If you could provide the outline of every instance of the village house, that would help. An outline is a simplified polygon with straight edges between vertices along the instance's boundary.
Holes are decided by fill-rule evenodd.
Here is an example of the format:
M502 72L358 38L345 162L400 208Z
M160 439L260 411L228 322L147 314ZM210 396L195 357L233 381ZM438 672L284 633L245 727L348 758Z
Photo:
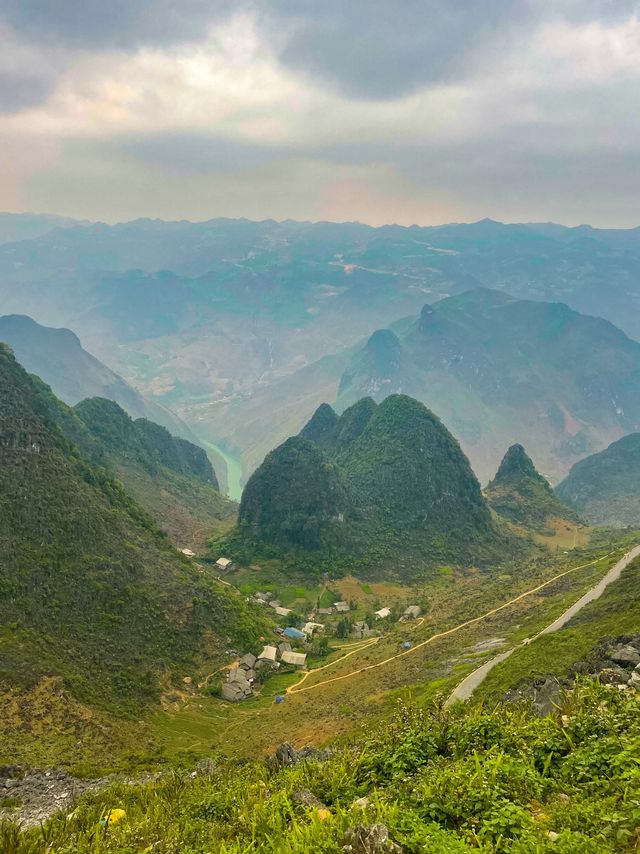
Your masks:
M195 552L194 552L188 548L184 548L180 550L182 554L186 556L187 557L191 558L195 557Z
M350 607L348 603L343 601L332 603L336 613L347 613L350 611Z
M261 653L258 655L257 662L258 665L265 664L270 664L275 665L277 660L277 647L270 645L265 645Z
M306 636L304 632L294 627L289 626L284 629L283 634L286 637L295 640L305 640Z
M233 564L232 560L224 557L220 557L215 564L216 569L220 572L228 572L233 568Z
M320 631L324 630L324 625L320 623L309 621L303 626L302 631L309 637L313 635L315 631Z
M369 626L365 621L357 621L353 626L351 632L351 636L357 639L364 639L369 637L372 635L372 631Z
M391 615L391 609L387 607L384 607L374 613L377 619L383 619Z
M412 605L407 607L400 619L401 621L405 621L417 619L420 616L421 610L420 606L416 605Z
M280 606L278 606L274 608L275 613L279 616L288 616L292 611L291 609Z
M281 657L282 662L285 664L293 665L297 667L304 667L306 662L306 653L302 653L290 651L285 651Z

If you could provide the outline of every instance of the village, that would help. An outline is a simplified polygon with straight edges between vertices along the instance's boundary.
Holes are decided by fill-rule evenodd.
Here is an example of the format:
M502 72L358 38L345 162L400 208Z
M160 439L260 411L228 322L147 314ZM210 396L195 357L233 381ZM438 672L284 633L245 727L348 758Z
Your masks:
M303 614L283 604L273 591L257 590L245 598L252 604L272 611L274 617L281 622L273 628L274 640L266 643L259 653L246 652L237 659L227 671L226 679L220 684L219 695L223 700L234 703L249 699L257 694L264 683L274 674L307 670L307 658L311 655L326 657L337 647L330 647L329 639L334 638L339 642L364 640L382 636L390 623L416 621L422 613L421 605L411 604L401 609L395 602L363 615L358 603L338 600L320 605L322 597L318 597L317 606ZM228 574L234 567L230 558L220 557L213 566L218 572ZM276 695L275 703L284 701L284 695ZM410 647L410 642L404 642L404 648Z

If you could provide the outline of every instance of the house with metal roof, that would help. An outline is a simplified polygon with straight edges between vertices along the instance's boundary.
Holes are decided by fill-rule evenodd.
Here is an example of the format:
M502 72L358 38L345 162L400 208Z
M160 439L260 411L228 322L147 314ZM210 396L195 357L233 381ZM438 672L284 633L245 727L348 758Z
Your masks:
M297 652L289 651L285 651L282 655L281 659L284 664L295 665L293 666L301 667L305 666L306 660L306 654Z

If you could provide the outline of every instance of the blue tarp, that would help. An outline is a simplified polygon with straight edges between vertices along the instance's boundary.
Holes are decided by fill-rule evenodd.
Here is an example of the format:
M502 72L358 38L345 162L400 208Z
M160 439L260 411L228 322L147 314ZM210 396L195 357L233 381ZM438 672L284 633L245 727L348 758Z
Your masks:
M303 639L307 636L303 632L293 627L288 627L284 629L283 634L286 637L293 639Z

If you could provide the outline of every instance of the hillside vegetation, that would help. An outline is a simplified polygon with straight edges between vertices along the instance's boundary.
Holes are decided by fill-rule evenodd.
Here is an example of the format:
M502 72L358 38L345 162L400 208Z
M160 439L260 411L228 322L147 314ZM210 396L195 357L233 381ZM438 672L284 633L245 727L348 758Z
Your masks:
M60 399L71 406L84 399L99 396L115 401L134 418L147 417L164 426L174 434L191 439L195 438L186 424L167 408L143 396L120 376L83 348L77 336L69 329L47 327L37 323L30 317L23 315L0 315L0 339L9 345L24 368L44 380Z
M234 545L250 550L252 543L310 552L325 547L318 560L355 561L371 567L380 563L393 573L393 553L415 555L416 570L439 561L480 562L514 545L492 520L478 482L456 440L424 405L404 395L392 395L379 405L369 398L361 400L339 417L326 405L321 406L300 434L270 453L261 467L250 478L242 499Z
M209 581L175 551L164 534L105 468L95 465L70 437L91 442L89 431L74 411L59 401L41 381L26 374L5 345L0 345L0 623L0 687L12 690L14 707L18 701L14 693L29 692L44 678L60 676L66 689L79 701L123 716L158 700L161 690L219 656L228 644L251 645L266 626L237 596ZM0 714L3 745L8 745L6 727L15 715ZM17 717L20 734L29 733L29 721Z
M115 786L97 795L85 797L71 817L54 819L44 828L22 832L8 823L0 826L0 844L6 854L77 854L148 851L235 854L274 852L281 854L388 852L454 854L477 851L487 854L555 852L562 854L607 854L637 851L640 787L636 750L640 736L640 694L619 691L614 687L585 683L562 699L555 714L539 719L523 708L501 707L490 709L444 711L438 702L425 708L400 703L393 721L364 732L323 760L321 755L287 766L259 761L238 764L222 760L207 763L195 777L172 773L149 785ZM375 824L377 837L390 840L379 847L364 843Z
M543 533L550 533L553 529L552 523L556 520L565 520L575 523L580 522L576 512L565 505L557 498L548 482L537 470L522 445L515 444L508 449L493 480L489 484L485 492L488 502L495 512L512 522L529 529Z
M576 509L592 523L620 527L640 525L640 433L632 433L613 443L606 449L575 464L567 477L555 490L559 498Z
M154 519L161 528L166 531L177 546L201 550L212 536L226 530L235 520L236 506L220 494L216 475L204 450L185 439L173 436L163 427L143 418L133 421L115 402L99 398L79 402L74 411L89 432L91 441L81 443L94 462L108 467L122 483L127 491Z

